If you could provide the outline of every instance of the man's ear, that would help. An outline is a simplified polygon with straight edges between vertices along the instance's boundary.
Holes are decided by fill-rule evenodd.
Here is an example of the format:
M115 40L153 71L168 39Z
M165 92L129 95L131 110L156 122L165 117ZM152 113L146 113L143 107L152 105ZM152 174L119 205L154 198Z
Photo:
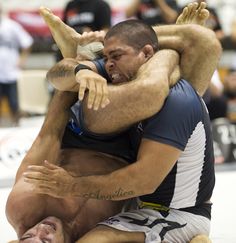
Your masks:
M154 55L154 50L152 46L148 44L146 45L142 48L142 50L144 54L145 59L148 60Z

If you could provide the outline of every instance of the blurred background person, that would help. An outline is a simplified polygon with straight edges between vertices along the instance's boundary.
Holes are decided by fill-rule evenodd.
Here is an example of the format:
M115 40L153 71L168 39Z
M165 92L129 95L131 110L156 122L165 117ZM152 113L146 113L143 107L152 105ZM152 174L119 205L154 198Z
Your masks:
M227 117L231 123L232 123L236 124L236 70L230 70L228 74L225 78L224 83L224 94L227 100Z
M111 9L109 4L104 0L72 0L66 4L65 8L63 12L62 19L66 24L75 29L78 33L82 34L84 32L94 31L98 31L102 30L107 31L111 26ZM56 61L62 60L62 56L59 50L57 48Z
M205 102L209 112L210 118L212 120L219 118L226 117L227 115L227 100L224 94L224 86L219 75L218 71L216 70L213 75L208 89L204 95L203 98Z
M125 11L126 15L127 18L134 17L144 21L145 22L150 25L163 24L169 24L174 23L178 15L179 10L177 2L174 0L132 0L130 5L128 5Z
M33 41L32 37L26 32L22 26L13 20L3 15L2 7L0 5L0 103L3 99L3 97L6 97L9 104L11 115L11 125L17 125L19 118L18 100L17 91L17 81L19 74L20 70L24 67L26 60L30 52Z

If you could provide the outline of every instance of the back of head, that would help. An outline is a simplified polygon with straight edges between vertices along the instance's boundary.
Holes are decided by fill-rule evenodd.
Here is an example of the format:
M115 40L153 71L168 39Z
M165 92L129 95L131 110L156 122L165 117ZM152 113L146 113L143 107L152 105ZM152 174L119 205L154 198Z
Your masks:
M107 33L105 37L105 41L106 40L112 37L116 37L120 39L126 43L127 45L131 46L136 49L140 49L146 45L149 44L153 47L155 53L158 49L158 41L157 36L153 28L142 21L134 19L130 19L130 20L123 21L113 26Z

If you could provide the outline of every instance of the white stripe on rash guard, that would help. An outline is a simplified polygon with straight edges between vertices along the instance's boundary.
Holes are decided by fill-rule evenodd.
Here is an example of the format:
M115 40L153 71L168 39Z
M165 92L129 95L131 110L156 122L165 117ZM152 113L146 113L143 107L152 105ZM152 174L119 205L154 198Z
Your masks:
M177 171L175 187L174 194L170 206L172 208L181 208L190 207L195 205L198 194L200 180L202 173L202 169L204 164L204 160L205 154L204 156L206 141L206 136L204 126L202 122L199 122L196 127L191 136L188 142L177 163Z

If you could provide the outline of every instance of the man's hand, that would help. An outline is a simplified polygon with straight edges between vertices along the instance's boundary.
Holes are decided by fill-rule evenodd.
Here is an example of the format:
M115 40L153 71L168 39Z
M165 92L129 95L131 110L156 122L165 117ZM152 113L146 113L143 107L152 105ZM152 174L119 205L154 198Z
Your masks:
M67 171L62 168L52 164L51 165L48 161L44 161L44 166L28 166L28 167L27 171L23 173L24 179L24 181L31 184L32 186L32 190L34 193L45 194L58 198L71 197L71 193L73 188L74 182L74 177L70 175Z
M183 10L183 11L177 19L176 22L176 24L196 24L204 26L206 21L207 20L209 16L209 12L206 8L206 6L207 6L205 2L201 2L199 5L197 2L195 2L187 5Z
M85 92L88 88L88 101L87 105L88 109L94 108L93 109L97 111L99 107L103 108L109 104L110 102L108 98L108 93L107 80L98 74L90 70L84 69L79 71L76 75L76 80L79 84L79 88L78 97L80 101L82 101L84 97Z
M85 45L92 42L103 42L104 40L104 39L106 32L102 30L101 31L97 31L83 32L80 37L79 40L79 44L81 45Z

